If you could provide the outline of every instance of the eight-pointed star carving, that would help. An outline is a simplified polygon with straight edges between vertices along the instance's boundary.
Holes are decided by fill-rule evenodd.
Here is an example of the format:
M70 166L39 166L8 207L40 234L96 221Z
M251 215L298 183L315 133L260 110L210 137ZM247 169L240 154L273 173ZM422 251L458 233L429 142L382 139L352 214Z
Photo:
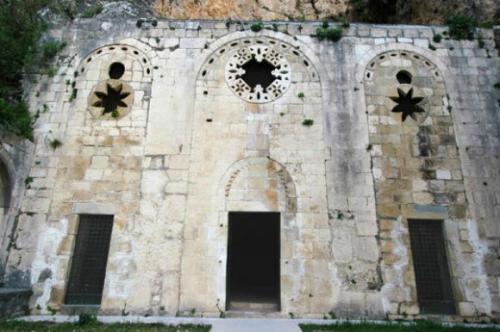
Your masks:
M91 106L104 108L102 114L104 115L108 113L112 113L117 110L117 107L127 107L128 105L122 100L131 94L128 92L123 92L122 94L123 85L121 84L114 88L109 84L107 84L107 93L96 91L95 95L100 99Z
M423 113L424 109L417 105L425 98L421 97L413 97L413 87L406 93L402 90L398 88L398 97L388 97L392 100L398 104L392 109L392 112L402 113L402 120L403 122L409 115L412 119L417 120L416 113Z

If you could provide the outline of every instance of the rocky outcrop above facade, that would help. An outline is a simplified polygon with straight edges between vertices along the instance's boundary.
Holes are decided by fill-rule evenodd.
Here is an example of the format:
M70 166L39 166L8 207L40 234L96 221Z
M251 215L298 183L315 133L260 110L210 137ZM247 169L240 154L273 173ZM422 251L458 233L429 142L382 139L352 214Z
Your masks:
M466 14L474 17L479 22L485 22L498 24L500 17L500 8L498 0L394 0L257 0L123 0L119 1L93 0L84 0L77 2L66 0L52 0L42 14L47 20L53 21L60 17L73 19L80 17L87 18L97 16L104 18L115 18L154 16L172 19L183 19L236 20L293 21L330 20L375 23L408 24L443 24L451 14Z
M326 17L336 17L344 15L348 10L349 0L293 0L289 1L279 0L210 0L206 1L192 0L185 1L169 0L158 0L155 4L155 10L159 15L167 17L185 19L229 19L227 18L250 20L256 19L261 20L284 20L289 19L296 20L300 19L309 20L313 20Z
M437 24L444 23L447 16L453 13L467 13L474 16L480 21L493 21L499 17L498 0L440 0L436 1L424 0L297 0L286 1L282 0L188 0L184 1L174 0L155 0L153 6L157 15L169 18L186 19L227 19L258 20L315 20L328 18L337 19L347 17L348 19L365 22L386 23L404 23Z

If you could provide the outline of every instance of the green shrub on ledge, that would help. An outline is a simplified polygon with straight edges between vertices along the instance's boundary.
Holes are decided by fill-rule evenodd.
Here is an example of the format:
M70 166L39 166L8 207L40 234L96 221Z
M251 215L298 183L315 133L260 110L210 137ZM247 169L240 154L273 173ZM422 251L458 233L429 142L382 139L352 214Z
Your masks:
M322 26L317 28L315 34L311 37L315 37L319 40L323 40L326 39L331 41L336 42L342 38L343 34L343 30L341 26L339 26L331 28L327 22L323 22Z

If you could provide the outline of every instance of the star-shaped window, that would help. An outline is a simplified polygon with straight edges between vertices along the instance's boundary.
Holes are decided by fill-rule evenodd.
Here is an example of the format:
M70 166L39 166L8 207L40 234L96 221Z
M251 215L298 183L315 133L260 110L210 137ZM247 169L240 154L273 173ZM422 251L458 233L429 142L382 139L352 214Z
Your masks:
M118 107L127 107L128 105L122 100L131 94L128 92L122 92L123 87L122 84L118 85L115 89L110 84L106 84L107 86L107 93L95 91L95 95L99 100L93 103L92 106L97 107L102 107L103 109L102 115L109 113L116 114Z
M266 91L267 87L273 83L276 78L272 72L278 67L276 67L264 59L260 63L254 57L240 67L246 72L240 76L242 80L246 83L251 87L253 92L258 84L262 87L263 91Z
M402 113L402 122L409 116L416 121L417 121L416 113L423 113L424 109L418 105L423 99L423 97L413 97L413 87L406 93L402 90L398 88L398 97L388 97L392 100L398 104L391 111L397 113Z

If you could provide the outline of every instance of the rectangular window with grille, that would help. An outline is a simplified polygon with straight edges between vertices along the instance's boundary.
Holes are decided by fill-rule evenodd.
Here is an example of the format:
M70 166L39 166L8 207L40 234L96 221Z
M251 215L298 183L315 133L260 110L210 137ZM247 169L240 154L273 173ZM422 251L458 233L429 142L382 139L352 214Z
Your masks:
M420 309L422 313L447 314L455 314L455 307L450 277L449 267L446 252L443 225L442 220L409 220L408 222L414 269L415 271L417 294Z
M105 276L113 222L113 215L80 215L78 228L65 299L65 304L94 305L99 305L101 302Z

